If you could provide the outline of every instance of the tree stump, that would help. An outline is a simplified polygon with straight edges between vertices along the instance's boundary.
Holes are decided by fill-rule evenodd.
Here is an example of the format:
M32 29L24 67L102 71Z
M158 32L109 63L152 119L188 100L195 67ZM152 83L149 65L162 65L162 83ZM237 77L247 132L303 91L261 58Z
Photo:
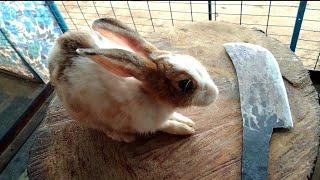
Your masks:
M308 74L300 61L288 47L258 31L240 26L219 22L198 22L170 29L165 32L152 33L146 37L161 49L190 54L200 60L206 67L219 88L220 94L217 102L207 107L192 107L178 111L194 120L196 124L196 133L189 137L182 137L160 133L144 136L139 136L135 142L129 144L112 141L102 133L84 126L70 119L58 98L55 98L49 108L46 119L38 129L35 143L30 153L28 172L30 179L170 179L241 179L242 121L238 85L235 70L231 61L222 45L227 42L246 42L259 45L270 50L278 61L287 91L295 128L289 131L276 131L273 135L270 145L269 164L269 173L270 179L307 179L310 175L315 162L319 143L319 124L320 116L316 93Z

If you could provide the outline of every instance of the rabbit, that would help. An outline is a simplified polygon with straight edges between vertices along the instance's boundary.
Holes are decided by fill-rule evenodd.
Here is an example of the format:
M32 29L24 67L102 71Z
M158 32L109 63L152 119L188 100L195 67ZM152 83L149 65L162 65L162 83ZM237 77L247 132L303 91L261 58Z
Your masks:
M103 132L110 138L117 141L128 142L134 141L137 134L145 134L159 131L176 135L192 135L195 131L195 122L175 111L179 108L184 108L190 106L207 106L216 100L218 93L218 89L203 65L192 56L184 54L176 54L160 50L146 40L135 31L118 20L111 18L101 18L94 21L91 31L69 31L60 36L55 42L49 56L49 66L50 80L55 89L58 96L71 118Z

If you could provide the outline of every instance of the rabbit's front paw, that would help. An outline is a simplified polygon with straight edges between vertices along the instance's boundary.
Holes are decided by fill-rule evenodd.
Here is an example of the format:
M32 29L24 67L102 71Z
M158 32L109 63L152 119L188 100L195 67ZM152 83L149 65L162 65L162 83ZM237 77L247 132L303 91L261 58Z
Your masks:
M180 122L187 125L191 127L194 127L195 123L189 118L179 113L175 112L174 112L170 118L170 120L172 120Z
M181 114L175 112L170 118L169 120L165 121L163 125L161 126L160 130L167 133L171 134L182 135L190 135L195 133L194 124L194 122L190 119L186 117Z

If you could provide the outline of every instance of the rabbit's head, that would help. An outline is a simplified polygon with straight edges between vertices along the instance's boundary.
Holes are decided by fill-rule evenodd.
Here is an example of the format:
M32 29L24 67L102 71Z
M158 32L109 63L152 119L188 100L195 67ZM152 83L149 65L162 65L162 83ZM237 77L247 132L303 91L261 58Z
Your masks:
M97 43L100 48L82 48L77 49L78 54L88 57L108 70L119 76L126 77L134 77L142 82L141 90L153 97L157 101L178 107L194 106L204 106L208 105L214 101L218 94L218 89L203 65L192 56L181 54L175 54L165 51L159 50L143 38L136 32L117 20L109 18L103 18L94 21L92 28L98 35L98 42L108 42L100 45Z

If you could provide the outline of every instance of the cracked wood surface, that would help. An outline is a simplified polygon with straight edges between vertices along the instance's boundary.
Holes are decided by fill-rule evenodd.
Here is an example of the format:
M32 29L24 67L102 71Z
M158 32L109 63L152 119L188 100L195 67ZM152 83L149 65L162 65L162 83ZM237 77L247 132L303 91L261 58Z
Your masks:
M259 45L268 49L278 61L285 84L293 117L294 127L291 131L278 131L273 134L270 146L269 165L270 179L307 179L312 170L318 149L319 137L319 106L316 99L316 92L306 71L297 57L284 45L273 39L266 37L263 33L236 25L213 22L199 22L170 29L165 32L159 32L150 34L147 39L156 44L159 48L192 55L199 59L206 67L220 89L220 94L217 102L207 107L192 107L178 111L194 120L196 124L196 134L190 137L179 137L161 133L145 136L140 136L136 142L128 144L111 141L100 132L90 129L71 120L58 99L54 99L48 111L47 117L38 130L35 143L30 153L28 172L30 179L161 179L241 179L242 122L237 79L234 67L222 45L227 42L247 42Z

